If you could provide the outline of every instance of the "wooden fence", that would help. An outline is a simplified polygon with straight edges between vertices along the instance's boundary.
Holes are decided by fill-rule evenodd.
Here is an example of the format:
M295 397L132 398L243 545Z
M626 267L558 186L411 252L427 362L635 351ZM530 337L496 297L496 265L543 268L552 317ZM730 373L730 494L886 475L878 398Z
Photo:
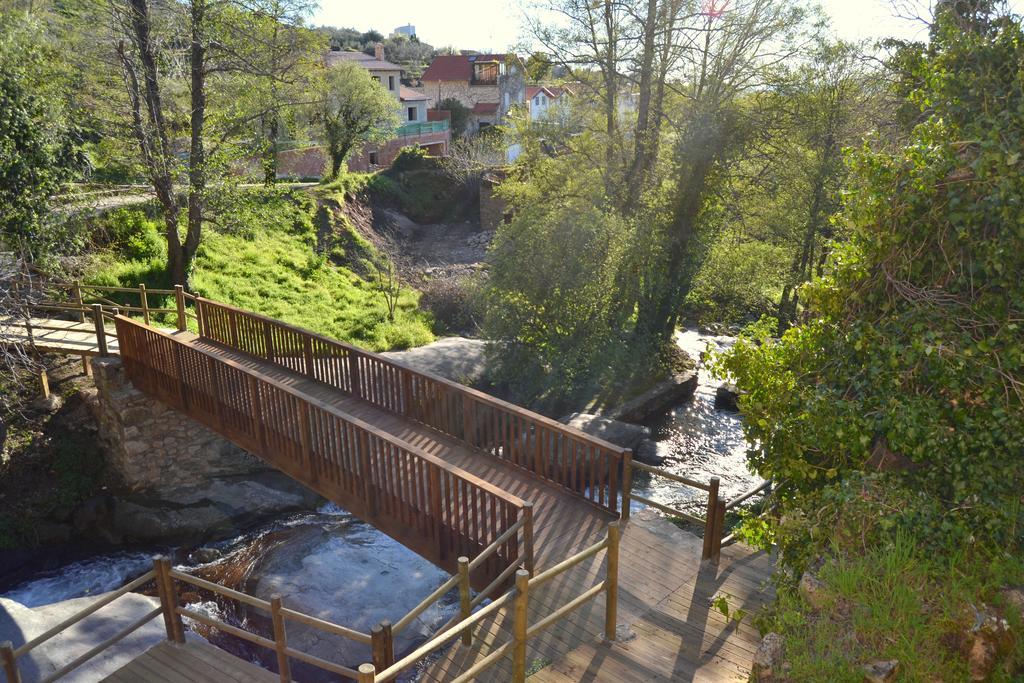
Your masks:
M472 575L473 587L484 588L521 557L532 564L532 511L522 500L442 460L373 427L331 405L263 376L241 365L120 315L115 320L125 374L137 388L173 406L352 512L430 560L454 573L459 556L474 557L501 537L503 543ZM518 533L506 535L514 527Z
M766 481L732 500L726 501L720 497L720 479L713 476L708 484L639 462L632 462L624 485L623 500L623 517L628 519L630 500L635 501L659 510L667 514L704 527L702 555L703 560L719 561L722 546L735 540L735 536L731 533L723 538L726 512L737 507L744 502L770 488L772 481ZM632 493L632 481L631 472L637 470L647 472L654 476L662 477L708 493L706 515L702 517L685 512Z
M346 393L458 439L470 447L502 459L542 479L566 488L610 512L619 512L620 474L627 456L627 450L517 406L430 373L418 371L368 351L266 317L202 298L196 299L201 337L274 363L327 384Z
M173 569L167 557L153 557L154 568L17 648L10 642L0 643L0 658L9 683L23 683L17 660L47 641L130 592L154 581L161 604L122 630L84 653L37 683L53 683L100 654L162 613L168 641L185 643L184 618L275 652L280 682L292 682L291 665L292 659L365 683L390 681L459 636L469 645L473 626L498 610L511 609L514 615L513 637L455 679L466 683L496 664L505 656L512 655L513 683L524 683L526 674L526 643L532 638L602 592L605 596L605 636L615 640L618 597L618 555L620 532L617 522L608 526L605 539L535 576L521 567L516 573L514 587L485 607L473 612L494 587L494 583L470 601L469 573L472 563L465 557L459 558L459 572L392 627L384 621L368 634L285 607L281 595L274 594L268 600L237 591ZM607 552L605 578L533 625L527 623L530 588L536 588L603 551ZM358 670L306 653L289 645L286 625L290 620L370 647L373 662L360 665ZM229 624L180 604L178 582L260 610L269 615L272 630L269 637ZM393 649L393 636L448 590L459 587L461 611L427 642L396 662ZM484 562L504 541L500 538L472 562Z

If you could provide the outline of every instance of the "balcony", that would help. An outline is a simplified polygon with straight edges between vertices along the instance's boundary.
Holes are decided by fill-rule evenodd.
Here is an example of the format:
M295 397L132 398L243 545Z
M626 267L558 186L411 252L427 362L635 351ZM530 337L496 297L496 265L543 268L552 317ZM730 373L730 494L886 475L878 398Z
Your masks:
M399 137L415 136L425 134L442 132L449 129L450 122L447 120L440 120L438 121L414 122L399 126L396 132Z

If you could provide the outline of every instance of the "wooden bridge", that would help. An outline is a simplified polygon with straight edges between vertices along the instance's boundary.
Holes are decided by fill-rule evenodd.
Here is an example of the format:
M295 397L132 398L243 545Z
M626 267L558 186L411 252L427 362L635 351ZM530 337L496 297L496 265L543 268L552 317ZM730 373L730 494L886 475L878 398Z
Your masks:
M80 285L73 285L69 302L48 298L34 309L70 313L71 321L30 316L0 328L0 338L45 350L82 355L120 354L127 377L137 388L211 428L453 574L451 579L402 620L365 635L319 621L327 631L372 645L373 674L318 660L310 663L363 681L386 681L461 634L462 643L428 667L437 680L470 680L493 667L509 666L493 680L523 680L528 640L540 661L551 661L603 632L607 638L616 638L619 532L616 520L629 518L631 452L489 395L282 322L176 290L139 290L140 306L126 306L107 298L87 305ZM648 568L656 573L694 566L693 581L701 558L719 561L726 502L718 498L717 480L705 485L645 467L709 491L705 540L699 549L635 547L636 560L655 554L659 563L674 558L674 568ZM397 663L390 651L393 635L449 590L460 590L459 629L450 622L437 637ZM289 658L304 658L279 643L276 620L274 637L255 642L277 650L281 680L290 680ZM183 616L203 620L172 605L166 615L170 640L181 643L173 624ZM583 605L604 595L603 618L593 620ZM173 297L173 306L149 308L148 296ZM665 600L672 594L661 582L648 599ZM149 325L157 315L173 321L174 330ZM639 616L647 602L634 599L629 610ZM743 600L757 595L752 580L745 584ZM538 638L559 621L565 631ZM252 604L255 598L233 593L230 597ZM136 291L109 287L109 295ZM486 608L473 612L488 598L495 598ZM504 629L507 643L495 643ZM529 615L538 619L529 632ZM122 314L141 314L141 321Z

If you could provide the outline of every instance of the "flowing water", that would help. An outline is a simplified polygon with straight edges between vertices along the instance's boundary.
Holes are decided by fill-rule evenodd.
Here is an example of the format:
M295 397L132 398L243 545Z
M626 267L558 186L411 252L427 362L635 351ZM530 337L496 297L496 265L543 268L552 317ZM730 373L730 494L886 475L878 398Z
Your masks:
M725 350L735 342L733 337L700 334L695 330L685 330L676 333L676 344L697 361L698 385L693 399L647 422L658 445L658 455L666 461L660 468L704 483L716 476L720 478L720 495L728 501L759 484L763 481L748 469L746 454L748 444L744 437L739 414L715 408L715 392L722 381L714 378L701 358L704 352ZM706 492L642 472L636 472L632 488L640 495L660 503L698 515L704 515L707 496Z
M173 560L178 567L246 591L280 592L297 596L316 589L308 609L317 612L317 616L366 632L383 617L395 621L447 578L443 572L383 534L331 503L316 511L283 517L241 536L208 546L204 555L176 553ZM694 399L649 422L666 469L702 482L718 475L723 497L732 498L761 482L747 469L740 415L714 408L715 391L719 383L698 361L699 382ZM7 591L2 596L31 607L113 590L150 568L152 555L169 549L155 548L142 551L124 551L91 557L42 574ZM642 496L701 515L707 494L664 479L653 480L645 473L637 473L633 488ZM401 648L407 651L456 612L456 602L450 595L435 609L430 610L409 630L412 637ZM722 349L734 343L731 337L703 335L689 329L677 334L677 344L697 360L706 349ZM189 603L196 609L237 624L247 624L247 615L210 600L208 596L195 595ZM263 659L257 652L217 640L220 645L250 659ZM366 660L364 653L351 651L349 666Z

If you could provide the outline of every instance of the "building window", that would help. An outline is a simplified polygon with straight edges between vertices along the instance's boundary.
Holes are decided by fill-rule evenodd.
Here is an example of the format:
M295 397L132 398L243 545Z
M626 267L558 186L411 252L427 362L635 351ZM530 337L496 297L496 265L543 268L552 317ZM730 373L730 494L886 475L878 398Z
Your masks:
M474 64L473 78L470 84L491 85L497 84L499 68L498 64L494 62L487 62Z
M541 99L539 95L536 95L534 99L534 104L536 105L540 105Z
M389 90L394 90L395 88L395 78L394 76L390 76L388 77L389 81Z
M369 154L369 164L372 166L377 166L379 163L379 159L378 152L372 150Z
M412 122L417 120L417 112L416 107L408 107L407 109L408 121Z

